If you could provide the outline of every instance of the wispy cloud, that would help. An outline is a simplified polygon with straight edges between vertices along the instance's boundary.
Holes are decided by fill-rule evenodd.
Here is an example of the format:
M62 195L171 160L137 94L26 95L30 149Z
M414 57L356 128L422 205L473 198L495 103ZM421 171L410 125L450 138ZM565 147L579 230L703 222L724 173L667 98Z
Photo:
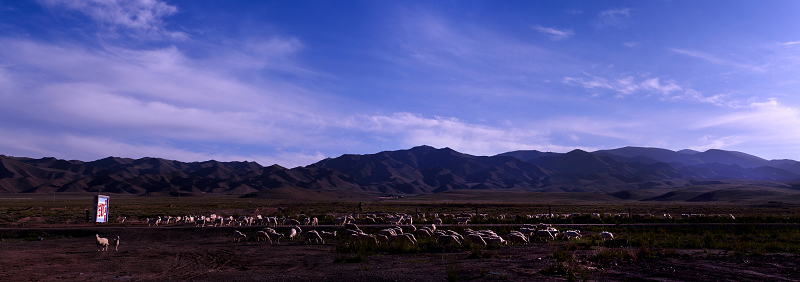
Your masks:
M585 77L564 77L562 83L569 85L577 85L587 89L598 90L608 90L617 93L616 97L624 97L636 93L643 93L647 96L653 95L662 100L669 100L676 101L680 100L714 104L718 106L735 107L739 105L737 101L729 101L725 100L726 96L721 94L707 96L696 90L679 85L676 81L672 80L663 81L659 78L646 78L642 80L638 80L632 76L628 76L616 79L608 79L601 77L592 75L584 72Z
M47 6L55 8L65 8L81 12L104 26L110 31L116 31L121 28L130 31L135 35L139 37L174 39L182 40L187 38L187 33L165 30L164 18L172 15L178 12L177 7L165 3L157 0L92 0L82 1L60 0L41 0L41 2Z
M796 142L800 139L800 109L782 104L776 99L772 98L761 102L753 102L732 112L724 114L707 116L687 123L691 130L701 131L730 132L730 134L720 134L720 137L710 136L701 141L709 144L697 148L722 148L748 144L758 144L758 148L753 149L751 153L763 153L767 155L780 156L799 153Z
M620 29L627 28L630 22L631 14L632 9L628 8L615 8L617 9L612 9L601 11L598 15L594 24L595 28L602 29L607 27L611 27Z
M631 48L637 47L641 44L638 42L623 42L623 46Z
M720 58L711 54L703 52L690 50L678 49L672 48L671 51L680 54L692 57L701 59L713 64L720 65L735 67L735 68L755 72L763 72L767 70L767 65L758 66L749 64L742 63L731 60Z
M781 43L779 44L783 46L800 45L800 41L794 41L790 42Z
M568 38L573 35L575 35L573 31L569 29L565 29L561 30L553 28L545 27L538 25L533 25L532 28L548 36L552 40L559 41L557 40L562 40Z

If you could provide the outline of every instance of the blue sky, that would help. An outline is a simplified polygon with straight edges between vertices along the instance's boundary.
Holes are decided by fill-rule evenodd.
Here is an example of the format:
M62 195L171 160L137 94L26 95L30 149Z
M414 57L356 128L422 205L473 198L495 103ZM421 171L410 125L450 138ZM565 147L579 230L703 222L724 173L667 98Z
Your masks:
M0 155L91 160L112 156L135 158L151 156L184 161L249 161L293 167L344 154L366 154L423 145L446 147L474 155L490 155L515 150L566 152L576 148L592 150L634 146L703 150L714 148L741 151L769 159L800 159L800 14L799 1L250 1L64 0L0 1Z

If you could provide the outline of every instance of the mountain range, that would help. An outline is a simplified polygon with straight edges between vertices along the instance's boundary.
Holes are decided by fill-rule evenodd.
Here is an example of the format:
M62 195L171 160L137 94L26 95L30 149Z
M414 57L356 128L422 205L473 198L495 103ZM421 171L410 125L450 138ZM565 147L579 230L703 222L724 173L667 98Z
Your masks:
M669 197L660 192L711 185L746 183L747 187L763 187L763 191L778 191L776 195L800 190L800 162L792 160L768 160L740 152L711 149L704 152L689 150L674 151L660 148L629 147L591 152L576 150L565 153L541 152L532 150L507 152L493 156L475 156L458 152L449 148L419 146L406 150L388 151L363 155L349 154L290 169L275 165L265 167L255 162L184 162L154 158L135 159L112 157L88 162L50 158L35 159L0 155L0 193L34 193L79 192L141 194L148 193L208 193L247 194L276 188L291 187L330 191L344 190L365 192L377 195L405 195L436 194L449 191L486 190L524 192L571 192L600 193L623 199L632 198L657 200Z

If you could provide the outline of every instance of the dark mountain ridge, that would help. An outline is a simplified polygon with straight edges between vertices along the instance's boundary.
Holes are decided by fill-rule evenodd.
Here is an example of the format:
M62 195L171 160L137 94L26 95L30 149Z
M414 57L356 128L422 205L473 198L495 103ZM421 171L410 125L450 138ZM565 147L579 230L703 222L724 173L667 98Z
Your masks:
M386 151L373 154L359 155L350 154L322 160L308 166L289 169L276 165L264 167L254 162L183 162L150 157L137 159L110 157L88 162L50 158L35 159L0 155L0 193L42 193L65 192L120 193L134 194L175 192L245 194L277 188L288 187L333 191L350 190L378 194L429 194L457 190L488 190L530 192L579 192L604 193L629 197L634 194L618 192L642 189L676 189L693 185L699 181L732 179L737 180L768 181L773 187L775 182L800 181L800 163L793 160L767 160L740 152L717 150L701 152L688 150L674 151L657 148L628 147L592 152L574 150L567 153L528 151L515 151L492 156L477 156L461 153L449 148L438 149L428 146L419 146L406 150ZM791 183L780 186L793 187Z

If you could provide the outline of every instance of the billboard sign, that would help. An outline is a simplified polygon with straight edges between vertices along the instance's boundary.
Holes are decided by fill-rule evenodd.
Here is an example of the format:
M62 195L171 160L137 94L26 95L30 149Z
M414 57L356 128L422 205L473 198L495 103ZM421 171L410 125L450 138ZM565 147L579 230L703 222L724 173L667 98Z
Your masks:
M102 195L96 195L95 198L95 222L108 222L109 202L109 197Z

